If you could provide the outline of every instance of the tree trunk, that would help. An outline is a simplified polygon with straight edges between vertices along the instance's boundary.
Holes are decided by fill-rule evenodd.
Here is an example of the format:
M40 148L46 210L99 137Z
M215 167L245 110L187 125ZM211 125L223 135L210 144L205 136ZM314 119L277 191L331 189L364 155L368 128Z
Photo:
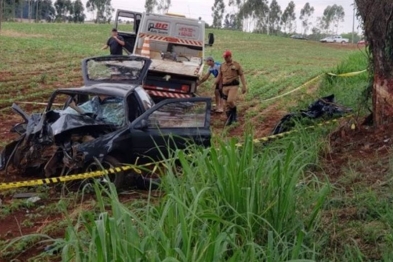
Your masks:
M13 0L12 3L11 10L12 8L11 13L12 11L11 18L12 20L10 21L14 21L15 19L16 8L15 4L16 6L15 0Z
M384 76L374 75L373 90L372 94L373 96L373 119L375 125L380 125L386 122L392 122L393 118L393 78L388 79Z
M20 21L21 23L23 20L23 14L24 6L25 2L22 0L20 2L20 12L19 10L20 13L20 17L19 15Z
M3 16L3 0L0 0L0 30L1 32L1 27Z
M35 15L35 21L38 22L39 22L38 13L39 15L39 8L38 10L39 4L39 0L36 0L36 8L35 12L36 10Z
M30 24L31 21L31 0L28 0L28 18Z
M374 125L380 125L389 122L393 122L393 0L381 0L377 1L371 0L355 0L358 11L363 20L365 35L371 55L370 63L373 85L372 95L373 109L373 119Z

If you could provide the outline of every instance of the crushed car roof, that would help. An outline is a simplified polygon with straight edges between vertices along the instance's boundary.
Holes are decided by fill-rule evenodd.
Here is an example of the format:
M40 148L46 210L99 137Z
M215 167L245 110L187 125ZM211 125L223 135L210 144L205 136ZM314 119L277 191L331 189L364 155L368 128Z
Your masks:
M124 97L130 92L134 90L137 86L133 85L126 84L108 83L99 83L101 84L96 84L89 86L85 86L74 88L60 88L56 90L57 93L76 94L86 94L107 95L116 96L120 97Z

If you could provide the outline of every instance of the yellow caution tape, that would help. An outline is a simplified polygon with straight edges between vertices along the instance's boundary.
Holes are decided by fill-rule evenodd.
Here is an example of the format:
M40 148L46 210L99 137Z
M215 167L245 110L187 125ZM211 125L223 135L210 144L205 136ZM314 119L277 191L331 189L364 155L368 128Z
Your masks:
M253 142L257 144L258 143L269 142L267 141L273 140L287 136L290 134L301 131L299 130L293 130L289 131L264 137L258 139L254 139ZM331 120L327 121L314 125L303 128L306 129L312 129L317 127L326 125L336 123L342 119L348 118L353 116L352 113L351 115L345 116ZM243 143L238 143L237 142L236 147L240 147L243 146Z
M338 77L348 77L357 75L361 74L368 71L367 70L368 69L363 70L354 72L345 73L341 74L327 73L327 75Z
M16 182L0 183L0 190L12 189L16 188L32 186L36 186L52 184L77 180L82 180L91 178L100 177L107 175L119 173L123 171L135 170L138 174L141 171L133 166L129 166L124 166L111 168L104 170L83 173L49 178L32 180L20 181Z
M278 96L263 100L260 102L265 102L269 101L274 100L281 97L286 96L303 88L304 88L313 83L324 75L325 74L321 74L315 77L298 87L292 90ZM364 70L340 74L329 73L325 73L328 75L338 77L348 77L358 75L368 71L367 70L367 69Z
M323 76L325 74L321 74L315 77L298 87L290 91L275 97L263 100L260 102L265 102L273 100L287 95L297 91L309 85L317 80Z
M0 183L0 191L5 190L26 187L46 185L86 179L101 177L107 175L111 175L125 171L133 170L139 174L143 172L134 165L123 165L125 166L111 168L104 170L83 173L63 176L32 180L20 181L14 182ZM298 130L294 130L285 132L275 135L268 136L257 139L253 139L254 144L265 142L276 139L284 137L288 135L300 131ZM345 116L335 119L304 128L307 129L311 129L316 127L338 122L340 120L345 118L352 117L352 115ZM138 166L141 167L145 167L155 165L153 173L156 169L157 164L164 163L165 160L161 160L163 161L154 162ZM235 145L239 147L243 146L242 142ZM191 154L186 156L192 156Z

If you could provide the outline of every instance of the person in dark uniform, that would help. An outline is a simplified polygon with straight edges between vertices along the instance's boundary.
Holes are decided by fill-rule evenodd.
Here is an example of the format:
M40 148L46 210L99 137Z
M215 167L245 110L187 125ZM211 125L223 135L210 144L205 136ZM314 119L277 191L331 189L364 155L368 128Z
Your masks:
M123 53L123 47L125 44L124 40L120 35L119 37L118 32L116 28L112 29L112 36L108 39L106 45L101 49L103 50L108 48L109 46L110 50L110 54L113 55L122 55Z
M218 84L222 81L222 88L223 97L225 101L225 105L227 118L225 125L230 125L234 122L237 122L237 111L236 102L238 94L238 90L240 85L240 80L242 85L242 92L244 95L247 91L247 88L243 70L241 66L238 62L232 60L232 55L231 51L225 51L223 55L225 62L221 64L219 74L216 79L215 83Z

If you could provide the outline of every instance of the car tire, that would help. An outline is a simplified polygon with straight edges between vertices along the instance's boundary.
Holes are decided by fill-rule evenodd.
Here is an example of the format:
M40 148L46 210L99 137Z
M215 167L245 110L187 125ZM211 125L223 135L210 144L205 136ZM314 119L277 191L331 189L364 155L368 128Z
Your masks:
M159 178L151 178L142 176L138 176L135 180L136 184L136 187L141 190L155 190L159 188L161 181L161 179Z
M123 172L116 173L114 176L113 181L111 178L111 181L115 186L117 189L121 189L123 186L124 179L125 175L125 171L121 171ZM122 163L115 158L115 157L108 155L103 159L103 161L101 162L110 164L113 167L118 167L122 166Z
M107 169L122 166L122 163L115 158L115 157L108 155L104 157L104 158L100 163L104 169ZM108 175L110 180L115 186L118 190L122 188L123 186L124 179L125 175L125 171L124 171L113 174ZM102 168L96 164L98 163L92 162L87 166L85 170L86 172L90 172L101 169Z

